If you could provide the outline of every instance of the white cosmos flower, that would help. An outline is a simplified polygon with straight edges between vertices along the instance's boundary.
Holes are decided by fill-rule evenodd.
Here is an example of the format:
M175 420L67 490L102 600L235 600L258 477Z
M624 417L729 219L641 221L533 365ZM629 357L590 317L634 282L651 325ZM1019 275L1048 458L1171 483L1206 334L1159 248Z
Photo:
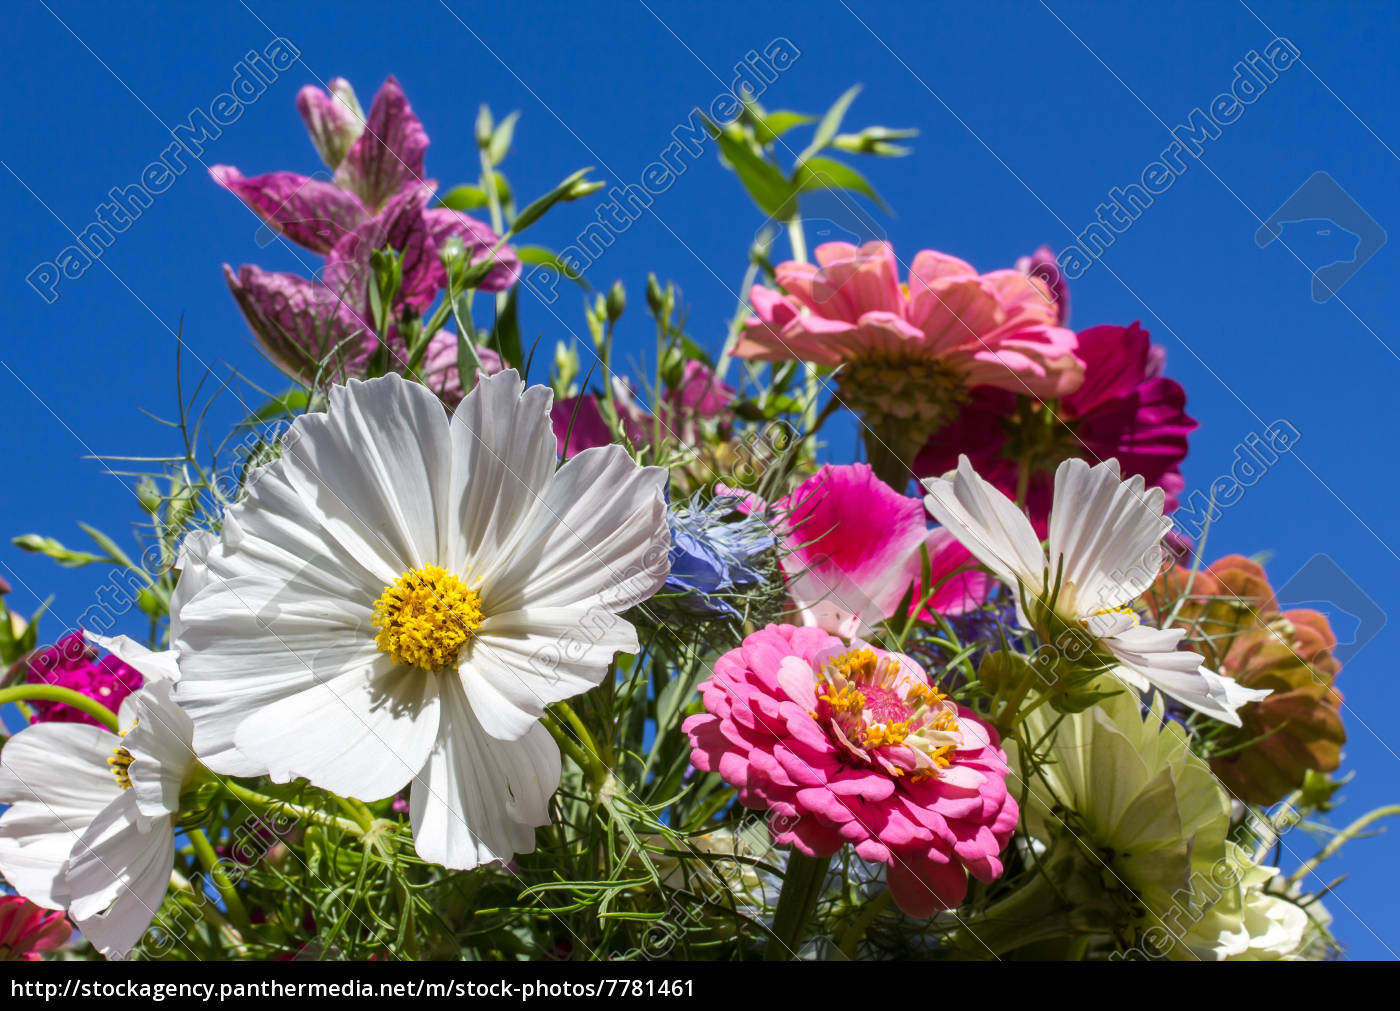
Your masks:
M393 375L331 388L327 413L300 416L285 435L282 456L254 474L244 499L226 511L220 542L208 551L203 586L179 611L180 701L195 721L195 751L211 770L232 775L268 774L279 783L303 776L318 788L371 801L389 797L411 783L410 812L417 852L430 861L461 869L531 850L561 772L558 748L539 719L546 705L581 693L601 682L615 653L638 650L636 631L618 613L656 593L668 574L663 469L638 467L619 445L585 450L557 469L549 388L525 385L514 370L482 378L450 419L429 389Z
M174 853L174 829L182 787L196 764L191 746L192 724L172 699L170 654L149 652L125 639L89 638L114 650L141 672L147 683L124 701L119 716L122 736L89 724L51 722L33 725L17 733L0 752L0 801L12 805L0 818L0 871L21 895L46 908L66 909L84 936L108 958L126 958L152 921L170 884Z
M1050 610L1071 628L1082 628L1118 663L1113 672L1130 686L1145 691L1154 687L1190 707L1238 727L1237 707L1270 694L1241 686L1232 679L1203 667L1199 654L1176 648L1185 632L1142 625L1131 605L1154 581L1163 560L1162 541L1170 525L1163 515L1164 492L1159 488L1145 489L1141 475L1123 482L1116 459L1093 466L1075 458L1061 463L1056 472L1047 554L1027 517L1001 492L979 476L964 455L954 476L925 479L927 510L1033 610ZM1035 620L1018 601L1018 617L1025 627L1034 627Z

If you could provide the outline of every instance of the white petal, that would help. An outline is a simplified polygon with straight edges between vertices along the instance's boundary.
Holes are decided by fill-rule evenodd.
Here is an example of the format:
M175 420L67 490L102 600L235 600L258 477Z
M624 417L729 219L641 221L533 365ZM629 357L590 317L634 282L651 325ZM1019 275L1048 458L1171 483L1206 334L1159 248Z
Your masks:
M302 777L324 790L373 802L394 795L420 770L432 747L439 721L438 675L396 665L382 653L371 668L346 673L248 715L235 732L235 744L240 751L267 768L275 783ZM440 676L452 681L451 671Z
M77 723L43 723L26 728L9 740L0 753L0 802L12 805L0 818L0 872L21 895L46 908L62 908L68 901L62 885L62 869L78 839L105 807L118 799L123 792L106 761L121 739L102 728Z
M392 374L363 382L356 380L330 387L328 412L300 416L283 439L283 455L275 465L304 498L303 509L311 511L337 543L389 582L406 570L440 562L447 545L447 494L450 477L451 443L446 414L439 400L425 387Z
M153 651L124 635L109 637L86 631L85 637L88 641L112 654L139 672L145 682L163 680L172 682L178 679L179 673L174 650Z
M190 717L174 703L171 681L155 681L129 697L135 701L136 723L123 740L123 744L134 758L128 771L139 810L149 818L177 814L184 779L195 763L192 741L193 725Z
M519 740L501 741L488 736L476 720L460 686L445 681L443 689L443 714L436 744L420 775L413 782L410 806L416 852L424 859L453 869L466 869L534 850L534 827L549 824L548 803L560 781L561 763L557 745L539 722Z
M533 726L548 704L573 697L601 683L616 652L637 652L638 638L633 624L600 607L589 608L535 608L488 616L462 657L460 679L476 718L489 735L506 741L518 738Z
M1062 594L1055 608L1062 614L1079 618L1124 604L1140 596L1155 580L1162 561L1161 541L1171 524L1162 515L1164 493L1159 487L1145 491L1140 475L1123 482L1116 459L1091 467L1081 459L1063 461L1057 471L1049 531L1050 580L1054 581L1062 563Z
M513 369L482 377L455 412L451 422L452 456L450 501L456 531L447 557L466 570L458 572L472 581L488 577L521 522L547 486L555 469L557 445L549 415L553 397L549 388L537 385L527 388Z
M1184 633L1178 629L1160 629L1140 625L1124 633L1099 640L1123 665L1118 672L1129 684L1145 690L1151 686L1189 707L1232 725L1239 726L1241 721L1235 711L1239 706L1268 694L1245 688L1229 678L1216 674L1201 666L1199 654L1177 649L1176 645Z
M620 445L585 449L562 466L542 496L536 500L512 548L506 568L487 576L481 590L486 613L540 606L598 605L618 612L653 595L669 576L670 533L665 520L665 469L638 466Z
M1027 595L1033 598L1043 594L1045 554L1030 522L1011 500L975 472L966 456L962 454L955 479L933 478L923 481L927 492L924 502L929 512L980 561L1012 589L1023 583Z
M178 617L182 608L209 580L210 572L207 562L208 556L219 544L219 536L210 531L196 530L187 535L182 542L176 560L176 567L179 571L178 579L170 601L169 609L171 626L169 639L173 643L178 637Z
M174 854L173 819L162 819L143 832L134 819L139 817L134 806L124 798L104 811L74 848L64 876L72 897L70 914L83 935L108 958L125 958L139 941L158 911L170 881Z

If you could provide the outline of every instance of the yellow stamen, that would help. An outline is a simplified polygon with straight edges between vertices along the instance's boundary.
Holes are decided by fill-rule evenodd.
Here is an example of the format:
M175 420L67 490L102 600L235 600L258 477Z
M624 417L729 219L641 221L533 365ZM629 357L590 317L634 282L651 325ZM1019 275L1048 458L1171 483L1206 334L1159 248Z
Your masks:
M114 750L113 755L108 758L107 762L122 789L130 789L132 785L129 772L129 768L134 758L129 751L123 747L119 747Z
M435 673L455 664L461 651L484 621L480 597L454 574L436 565L429 565L402 574L375 602L371 623L379 630L375 641L380 650L391 655L396 662Z

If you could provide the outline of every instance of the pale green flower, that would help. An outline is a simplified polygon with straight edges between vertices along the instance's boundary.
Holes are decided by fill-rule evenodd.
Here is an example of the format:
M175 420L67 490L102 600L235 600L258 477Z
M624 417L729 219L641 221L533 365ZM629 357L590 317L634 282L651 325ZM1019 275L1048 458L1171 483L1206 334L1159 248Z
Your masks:
M1232 821L1229 796L1204 761L1190 750L1183 727L1161 718L1159 707L1143 716L1137 698L1125 692L1085 712L1059 719L1042 708L1026 718L1026 738L1043 759L1031 780L1024 821L1032 835L1056 850L1073 849L1100 874L1104 889L1118 899L1121 915L1113 932L1121 950L1131 954L1187 960L1288 958L1300 951L1308 915L1282 895L1264 891L1278 869L1255 864L1244 850L1226 839Z

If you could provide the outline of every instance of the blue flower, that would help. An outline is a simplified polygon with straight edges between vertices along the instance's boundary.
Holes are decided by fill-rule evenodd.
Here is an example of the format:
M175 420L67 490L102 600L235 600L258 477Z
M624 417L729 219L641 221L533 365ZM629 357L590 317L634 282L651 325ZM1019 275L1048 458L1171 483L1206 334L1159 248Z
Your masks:
M739 612L721 596L739 593L762 582L765 577L759 566L763 555L776 545L772 529L761 516L744 514L731 521L725 520L739 506L740 498L721 496L704 503L697 496L669 508L667 518L671 534L670 575L662 592L680 595L676 602L692 613L714 616L739 617Z

